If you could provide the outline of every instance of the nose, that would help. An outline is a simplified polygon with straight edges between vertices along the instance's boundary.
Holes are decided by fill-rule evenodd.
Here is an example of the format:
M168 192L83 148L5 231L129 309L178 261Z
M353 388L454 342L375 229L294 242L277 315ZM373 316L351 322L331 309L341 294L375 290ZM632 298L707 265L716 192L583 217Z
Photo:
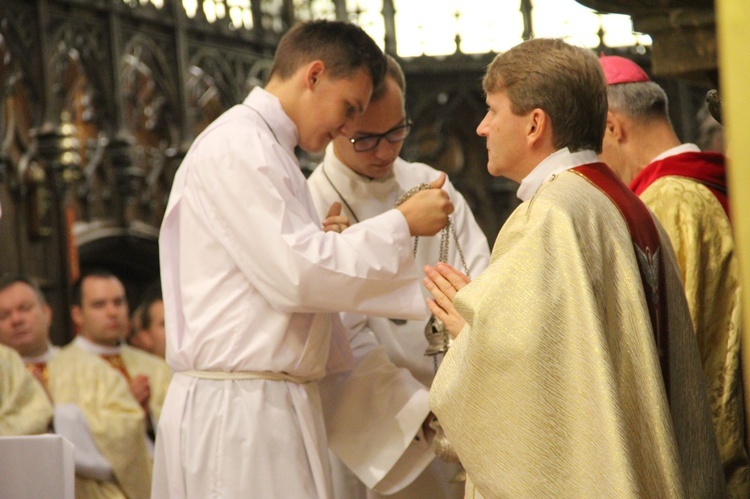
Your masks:
M348 138L352 137L354 131L353 129L354 119L346 119L343 124L339 127L338 132Z
M486 114L485 116L478 126L476 130L476 132L479 136L486 137L488 134L488 118Z
M22 311L18 310L16 310L12 312L10 316L10 320L12 325L16 325L21 323L24 321L25 315Z
M109 303L106 310L107 311L107 315L111 317L117 316L121 307L119 304L115 303Z
M392 159L396 156L398 144L396 143L391 143L387 140L382 137L375 150L375 155L380 159Z

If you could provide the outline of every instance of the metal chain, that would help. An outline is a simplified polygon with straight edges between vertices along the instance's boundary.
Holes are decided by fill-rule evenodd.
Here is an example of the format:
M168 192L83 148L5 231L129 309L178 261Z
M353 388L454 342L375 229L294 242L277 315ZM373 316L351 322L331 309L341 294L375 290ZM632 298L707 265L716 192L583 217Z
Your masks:
M469 279L471 279L470 273L462 250L460 245L454 225L449 216L447 225L441 231L441 235L439 257L439 262L447 263L450 241L450 236L452 236L463 267L464 272ZM397 207L418 192L424 190L432 188L428 183L421 183L407 191L398 198L395 206ZM415 236L413 252L415 257L417 252L419 237Z

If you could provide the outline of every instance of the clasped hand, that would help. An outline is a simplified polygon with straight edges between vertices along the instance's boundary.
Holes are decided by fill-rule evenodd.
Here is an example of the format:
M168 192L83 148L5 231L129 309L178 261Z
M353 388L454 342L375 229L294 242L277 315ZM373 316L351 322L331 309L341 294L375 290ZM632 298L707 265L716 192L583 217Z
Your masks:
M338 202L333 202L326 217L322 222L322 227L324 232L334 231L339 233L346 229L350 225L348 217L345 215L341 215L342 205Z
M433 315L444 323L451 335L455 338L467 323L456 310L453 304L456 293L466 285L470 283L470 279L464 274L446 263L439 262L435 267L428 265L424 267L425 277L422 282L434 298L427 300L427 304Z

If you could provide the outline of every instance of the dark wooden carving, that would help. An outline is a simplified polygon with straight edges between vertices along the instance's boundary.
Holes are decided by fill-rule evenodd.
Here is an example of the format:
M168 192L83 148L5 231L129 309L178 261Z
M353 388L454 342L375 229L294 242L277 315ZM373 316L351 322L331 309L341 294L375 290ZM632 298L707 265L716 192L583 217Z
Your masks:
M0 0L0 205L0 271L19 271L38 279L49 296L55 315L53 340L65 344L73 335L68 319L69 285L81 268L103 266L122 277L133 305L140 299L140 292L158 278L158 232L174 174L191 141L223 111L241 102L252 88L266 82L275 46L284 32L296 21L316 15L356 21L362 10L349 10L345 0L253 0L247 8L224 0L65 0ZM483 70L495 54L469 56L459 53L438 60L422 57L402 61L408 80L407 108L416 125L403 150L408 160L422 161L447 172L468 201L491 243L508 214L516 206L515 183L488 175L485 142L474 132L486 109L480 83ZM660 22L668 11L694 43L685 45L684 60L669 63L695 65L712 59L715 49L704 16L710 0L606 1L586 0L580 2L608 12L629 7L639 23ZM386 49L396 51L394 1L386 0L383 5ZM524 32L531 36L530 14L534 1L517 0L526 20ZM303 168L312 168L321 157L299 152ZM655 35L654 60L659 56ZM678 5L688 8L673 14ZM689 94L678 86L678 94Z

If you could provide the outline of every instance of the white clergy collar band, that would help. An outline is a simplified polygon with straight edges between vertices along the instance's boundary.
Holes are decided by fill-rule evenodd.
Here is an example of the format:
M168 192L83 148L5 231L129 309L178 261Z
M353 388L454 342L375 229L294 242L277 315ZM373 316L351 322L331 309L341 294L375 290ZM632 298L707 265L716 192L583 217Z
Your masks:
M120 343L116 346L105 346L97 344L79 335L74 340L74 344L79 348L85 351L98 355L109 355L120 354L122 350L122 346Z
M566 147L551 154L540 163L523 179L517 192L517 197L525 202L531 199L542 185L554 176L567 170L585 164L596 163L600 161L594 150L584 150L572 153Z
M686 143L675 147L671 148L655 157L651 162L662 160L668 157L690 152L701 152L700 148L696 145L692 143Z
M43 363L48 363L53 358L54 354L54 350L52 344L48 342L48 347L45 352L37 356L27 357L23 357L24 364L35 364L45 362Z
M298 143L298 130L295 124L284 111L280 101L276 96L257 86L248 94L243 103L246 107L250 107L254 111L259 114L265 123L271 130L274 136L281 146L287 149L293 149Z

